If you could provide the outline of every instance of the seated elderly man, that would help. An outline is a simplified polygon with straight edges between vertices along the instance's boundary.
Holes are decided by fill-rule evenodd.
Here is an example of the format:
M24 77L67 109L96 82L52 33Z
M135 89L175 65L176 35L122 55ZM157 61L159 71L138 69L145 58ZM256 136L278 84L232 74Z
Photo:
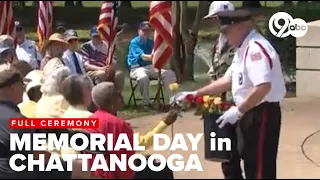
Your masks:
M70 106L66 111L62 117L69 118L87 118L92 115L92 113L88 111L88 108L91 104L92 100L91 95L91 91L93 86L92 82L90 78L84 75L71 75L63 82L62 87L62 94L66 100L67 100L70 105Z
M113 138L117 139L120 133L124 133L128 134L129 140L132 144L133 140L133 134L134 132L131 126L124 120L118 117L113 115L122 107L124 103L121 95L116 89L113 83L107 82L103 82L93 87L92 94L92 98L98 109L90 118L99 118L99 128L92 129L88 128L83 130L92 133L100 133L105 134L112 133L115 137ZM167 127L175 122L178 116L178 112L172 109L166 116L153 130L144 135L140 135L139 140L139 145L147 147L146 149L152 146L153 142L153 135L156 133L162 133ZM133 173L128 166L126 172L125 172L118 169L114 172L109 171L105 172L101 170L94 172L94 175L106 179L111 179L115 178L124 179L129 179L133 178ZM107 152L111 154L116 154L120 159L121 154L127 154L128 158L135 153L135 152L122 149L118 151ZM93 163L91 159L90 161L91 165ZM116 141L114 141L115 146Z
M32 66L33 69L39 69L40 67L40 63L42 59L42 56L35 42L26 38L25 31L23 25L18 21L15 22L16 30L17 44L16 49L16 53L19 60L24 61L28 63Z
M88 73L87 73L94 82L96 84L101 82L108 81L113 82L119 92L122 92L124 84L124 74L119 68L117 63L116 52L112 59L112 63L109 68L106 63L108 55L108 50L107 45L101 38L98 32L97 26L92 26L90 33L91 40L83 44L81 48L81 54L83 55L84 65Z
M127 63L130 69L130 77L137 80L140 90L140 92L143 98L143 102L145 106L150 106L149 95L149 87L150 79L158 78L158 69L155 69L152 64L152 56L151 54L154 46L154 42L151 38L153 33L151 27L149 23L145 21L140 24L138 31L138 36L137 36L131 40L129 46L129 50L127 59ZM169 84L176 81L176 77L173 71L161 69L161 77L163 81L166 90L170 95L170 91L168 91Z

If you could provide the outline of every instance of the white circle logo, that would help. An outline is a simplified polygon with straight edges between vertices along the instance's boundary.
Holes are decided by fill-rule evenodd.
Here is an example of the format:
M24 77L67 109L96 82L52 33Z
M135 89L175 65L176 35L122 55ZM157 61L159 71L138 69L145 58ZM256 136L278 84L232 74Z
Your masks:
M289 36L290 35L291 35L297 38L301 37L305 35L308 29L307 23L302 19L300 18L293 19L292 16L285 12L277 12L279 13L275 13L269 20L269 29L272 34L278 37L284 38ZM279 24L280 19L281 20L285 21L283 25ZM277 30L273 29L276 28Z

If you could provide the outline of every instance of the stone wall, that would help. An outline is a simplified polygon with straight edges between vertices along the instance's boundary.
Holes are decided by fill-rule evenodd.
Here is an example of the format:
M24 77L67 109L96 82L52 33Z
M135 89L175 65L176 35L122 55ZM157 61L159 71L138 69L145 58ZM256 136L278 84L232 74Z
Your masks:
M296 39L296 70L297 68L296 75L296 93L297 97L320 97L320 20L308 23L308 30L305 36Z

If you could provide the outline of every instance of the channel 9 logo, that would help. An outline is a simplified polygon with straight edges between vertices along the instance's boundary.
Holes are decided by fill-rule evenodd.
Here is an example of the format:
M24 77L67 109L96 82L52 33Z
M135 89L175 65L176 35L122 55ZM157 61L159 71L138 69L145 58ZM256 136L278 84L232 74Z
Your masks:
M302 19L301 18L297 18L293 19L292 16L285 12L277 12L279 13L275 13L269 20L269 29L271 33L277 37L282 38L288 37L290 35L297 38L304 36L307 33L308 29L307 23ZM281 20L283 23L280 24Z

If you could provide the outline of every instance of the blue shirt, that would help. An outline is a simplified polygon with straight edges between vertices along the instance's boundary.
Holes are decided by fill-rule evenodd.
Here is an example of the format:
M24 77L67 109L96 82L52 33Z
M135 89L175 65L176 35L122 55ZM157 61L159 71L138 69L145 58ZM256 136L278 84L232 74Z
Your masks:
M153 64L152 63L151 61L144 61L141 57L142 54L151 54L153 49L154 42L152 39L148 39L145 43L143 43L140 36L137 36L131 40L129 46L129 50L128 54L127 61L128 66L132 68L135 67L141 67L149 65Z

